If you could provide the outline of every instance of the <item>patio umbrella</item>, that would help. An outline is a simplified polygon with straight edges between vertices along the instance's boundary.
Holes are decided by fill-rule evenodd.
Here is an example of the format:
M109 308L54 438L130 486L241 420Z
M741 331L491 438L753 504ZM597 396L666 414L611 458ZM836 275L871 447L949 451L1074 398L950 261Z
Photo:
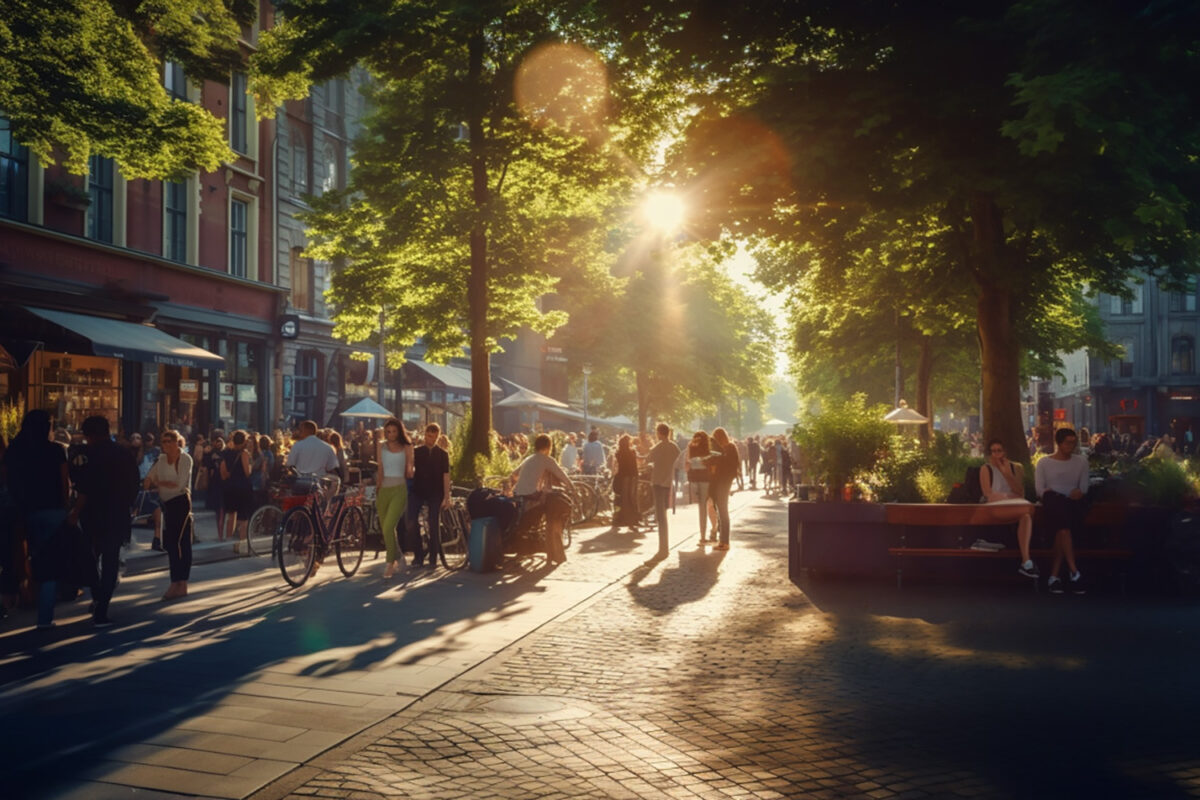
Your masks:
M380 418L385 419L395 416L392 412L371 398L364 398L348 409L341 412L341 416L355 418Z
M922 425L928 423L928 418L908 407L903 400L899 406L884 417L884 420L897 425Z
M791 430L792 424L777 418L772 418L764 423L762 427L756 431L755 435L764 436L776 436L781 435Z
M526 388L520 388L519 390L497 402L495 407L512 408L558 408L565 409L569 407L566 403Z

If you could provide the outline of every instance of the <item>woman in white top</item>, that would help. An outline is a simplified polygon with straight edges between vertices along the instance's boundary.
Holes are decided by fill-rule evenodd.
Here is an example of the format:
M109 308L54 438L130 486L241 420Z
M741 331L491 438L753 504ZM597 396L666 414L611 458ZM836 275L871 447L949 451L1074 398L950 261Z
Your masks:
M144 483L147 489L157 488L163 513L163 546L168 555L171 583L162 600L168 600L186 596L192 561L192 546L193 530L190 488L192 478L193 460L182 448L182 437L174 430L166 430L161 437L163 451L146 476Z
M1024 483L1023 466L1019 463L1009 461L1006 456L1006 450L1001 440L994 438L988 442L988 460L980 470L980 480L984 502L988 504L1000 504L1011 507L996 511L1004 521L1016 521L1018 525L1017 537L1022 561L1018 570L1024 576L1038 578L1039 572L1030 555L1033 505L1024 498Z
M407 505L407 480L414 475L413 447L400 421L390 417L384 424L384 440L377 445L376 461L378 465L376 499L376 505L386 549L386 565L384 577L391 578L400 565L396 531L398 523L404 518Z

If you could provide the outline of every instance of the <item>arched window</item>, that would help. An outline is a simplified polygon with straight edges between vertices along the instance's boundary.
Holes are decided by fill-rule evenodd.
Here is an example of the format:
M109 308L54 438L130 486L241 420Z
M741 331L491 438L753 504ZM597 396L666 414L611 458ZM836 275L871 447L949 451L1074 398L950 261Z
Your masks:
M1195 348L1193 336L1176 336L1172 338L1171 351L1171 370L1173 375L1189 375L1195 372Z

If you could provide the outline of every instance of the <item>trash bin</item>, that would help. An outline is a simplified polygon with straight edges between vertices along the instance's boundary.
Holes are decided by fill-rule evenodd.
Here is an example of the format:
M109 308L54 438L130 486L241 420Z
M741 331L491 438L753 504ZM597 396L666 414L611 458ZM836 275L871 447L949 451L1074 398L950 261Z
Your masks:
M496 517L481 517L471 521L470 534L468 540L468 563L471 570L477 572L488 572L499 568L503 556L500 529Z

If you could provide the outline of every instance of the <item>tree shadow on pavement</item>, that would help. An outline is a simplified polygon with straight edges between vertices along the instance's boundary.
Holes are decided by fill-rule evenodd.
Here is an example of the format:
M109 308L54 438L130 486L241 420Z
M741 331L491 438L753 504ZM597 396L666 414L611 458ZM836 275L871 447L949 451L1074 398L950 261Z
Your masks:
M329 677L353 673L354 680L369 672L471 647L461 639L473 629L526 613L549 567L483 575L460 572L411 583L401 593L374 573L348 580L331 576L296 591L262 587L262 571L221 581L230 599L189 614L188 603L204 603L205 582L194 582L189 599L166 606L157 602L161 581L139 579L122 582L112 606L121 626L96 632L85 617L86 599L59 609L59 627L49 633L30 630L0 637L0 662L5 664L0 693L0 715L6 720L0 742L6 755L5 794L14 797L51 797L64 781L75 780L123 745L145 741L217 706L245 683L270 674ZM440 637L416 657L396 658L396 652L435 633ZM297 696L312 685L294 688Z
M634 533L624 528L617 530L606 528L599 533L586 538L581 537L578 546L578 552L583 555L592 554L621 554L631 552L641 547L648 531L643 527Z

